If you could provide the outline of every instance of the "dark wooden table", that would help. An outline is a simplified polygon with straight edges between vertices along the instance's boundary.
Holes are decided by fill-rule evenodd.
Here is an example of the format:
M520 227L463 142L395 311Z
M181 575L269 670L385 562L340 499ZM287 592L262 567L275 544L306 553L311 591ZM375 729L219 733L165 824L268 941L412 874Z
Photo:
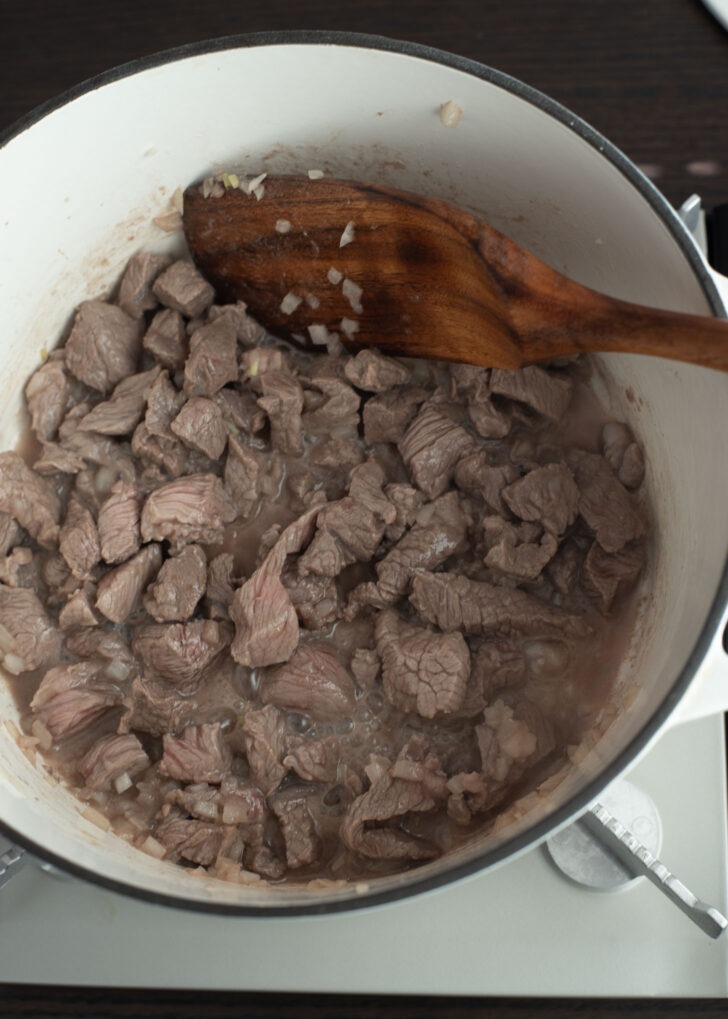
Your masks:
M375 33L437 46L492 65L544 91L590 122L652 176L669 200L677 205L696 191L708 207L728 199L728 34L696 0L325 0L265 0L256 4L235 0L125 0L0 0L0 132L36 105L84 79L117 64L191 41L238 33L301 28ZM587 1015L600 1019L613 1019L626 1013L643 1018L726 1015L728 1003L716 1001L617 1001L417 998L124 991L105 989L26 987L0 986L1 1016L217 1017L325 1019L346 1015L356 1019L410 1019L414 1017L558 1017Z

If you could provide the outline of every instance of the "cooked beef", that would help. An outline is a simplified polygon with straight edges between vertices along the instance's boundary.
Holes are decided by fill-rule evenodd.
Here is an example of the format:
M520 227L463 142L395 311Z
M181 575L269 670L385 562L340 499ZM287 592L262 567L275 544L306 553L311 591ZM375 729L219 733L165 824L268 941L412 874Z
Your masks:
M143 540L168 540L174 551L191 542L211 544L221 540L225 525L235 519L236 511L219 478L211 474L199 473L184 476L163 486L150 494L145 503L141 518L141 532Z
M374 393L382 393L395 387L406 385L410 380L411 374L410 369L400 362L394 359L383 355L375 349L362 349L346 363L344 374L357 388Z
M61 629L66 630L82 627L96 627L100 621L93 608L96 598L96 586L88 582L80 589L72 594L59 612L58 621Z
M303 417L304 429L308 435L327 435L335 429L340 434L344 428L355 434L358 433L360 397L343 379L322 375L312 375L308 381L316 388L304 393L304 404L307 409ZM320 405L316 398L317 407L310 407L311 399L319 393L323 396Z
M196 701L171 687L167 681L144 677L136 677L132 680L130 692L122 699L126 710L119 724L119 732L137 731L148 733L158 736L168 733L177 733L195 722L199 713Z
M98 404L79 422L78 429L108 435L118 436L130 434L144 415L148 395L160 372L160 368L156 367L148 371L125 378L116 385L109 399Z
M61 508L60 501L52 485L29 468L17 453L5 452L0 454L0 511L8 514L41 545L46 548L53 548L58 541L59 531L58 525Z
M573 382L569 377L549 371L537 366L529 366L521 369L508 371L495 369L491 372L490 379L491 392L527 405L549 420L558 421L566 412L571 400Z
M258 405L265 411L270 422L272 447L285 455L298 456L303 450L302 424L301 415L303 407L303 391L299 382L286 372L280 371L266 371L260 377L260 383L263 395L258 401Z
M170 433L168 437L153 435L149 432L146 423L142 422L137 427L132 437L131 450L143 472L138 481L143 483L146 489L159 487L165 476L179 477L187 471L196 469L192 462L194 454L179 440ZM210 462L204 457L204 466ZM151 477L151 482L146 479Z
M271 703L280 709L304 713L317 721L328 722L350 717L354 706L355 688L350 675L335 652L321 643L300 644L286 663L267 673L262 681L260 690L263 703Z
M66 474L77 474L86 468L86 461L79 455L56 443L44 443L40 455L33 465L33 470L39 475Z
M522 478L503 489L502 497L512 512L522 520L539 522L553 535L560 536L575 520L578 512L579 492L571 472L564 463L552 463L530 471Z
M113 486L111 493L100 508L98 516L98 527L101 555L105 562L113 564L124 562L137 552L141 546L140 519L142 496L139 490L135 485L119 482Z
M225 426L230 435L236 435L242 433L247 436L255 435L263 430L267 421L266 413L258 406L257 398L248 389L242 392L226 387L217 392L214 397L215 401L220 408Z
M284 841L287 865L291 870L316 863L321 851L321 843L317 832L316 825L308 806L308 796L300 791L292 790L271 797L271 807L279 822Z
M221 411L215 402L203 397L192 397L184 405L171 424L171 431L181 439L186 445L203 453L213 461L221 457L228 437L223 422Z
M432 500L446 490L452 479L458 461L473 449L474 439L467 431L455 422L435 404L429 403L422 408L396 444L415 484Z
M259 451L251 448L231 435L229 439L228 454L225 462L224 481L226 490L237 511L238 519L245 520L253 517L259 501L261 476L265 469L265 459Z
M99 582L97 589L96 608L109 620L118 624L124 623L136 609L147 586L156 575L161 564L162 556L159 544L152 543L143 547L133 557L104 575Z
M0 510L0 554L5 555L9 552L11 548L21 540L22 534L21 530L14 518L8 513Z
M65 344L66 366L75 377L91 388L105 394L109 392L120 382L135 372L141 348L141 322L127 315L120 307L101 301L89 301L80 305L75 317L71 332Z
M163 309L155 314L153 319L143 338L143 346L146 351L153 356L162 367L174 372L181 369L184 365L187 354L187 336L183 318L178 311L170 309Z
M0 560L0 583L13 588L22 587L37 590L39 582L39 564L35 558L31 549L24 546L20 546L13 549L11 553Z
M59 651L60 637L35 592L25 587L12 588L0 583L0 652L5 670L15 675L34 670L53 660Z
M338 737L332 735L318 739L290 737L287 752L282 762L285 768L292 770L304 781L336 784L341 758L341 745Z
M213 288L197 271L190 263L184 260L178 260L163 271L156 279L153 286L153 294L163 305L191 318L201 315L211 305L214 295Z
M124 639L118 631L100 628L69 634L65 640L66 651L79 658L101 658L107 661L112 661L128 666L130 670L134 663L132 654Z
M170 265L169 257L148 252L140 252L132 257L128 262L119 287L118 304L131 318L141 318L145 312L157 308L158 302L152 291L152 285L159 274Z
M566 539L561 544L555 556L546 567L545 574L558 593L566 595L570 594L574 589L578 580L584 557L584 552L574 539Z
M180 553L167 559L163 564L154 583L150 585L144 599L144 609L158 622L184 621L192 616L199 601L205 592L207 584L207 560L204 552L199 545L192 544L184 547Z
M100 560L101 552L97 527L93 514L73 495L69 501L64 522L59 533L59 549L72 573L79 578L86 578Z
M634 438L628 427L622 423L611 421L604 425L601 437L602 453L621 483L628 489L637 489L644 479L645 469L644 455L641 448Z
M457 633L440 634L404 623L394 610L386 610L378 615L375 628L377 650L382 662L383 690L388 700L396 707L405 712L415 712L427 719L457 710L462 704L470 671L470 652L461 634Z
M242 729L247 759L252 779L266 795L276 789L288 770L282 762L286 749L286 738L285 723L282 715L271 703L258 710L250 708L245 712L242 723Z
M230 771L232 755L223 733L220 722L187 727L180 736L167 733L163 737L163 756L159 767L162 774L184 782L204 782L219 784Z
M224 385L238 380L237 345L234 328L228 319L221 318L211 324L197 329L191 336L189 342L190 352L185 364L184 375L184 388L187 396L201 396L212 398Z
M243 846L235 827L187 819L171 813L161 821L154 830L154 837L167 849L167 857L171 859L183 859L204 866L210 866L220 857L239 859Z
M374 397L364 404L362 415L365 442L369 445L386 442L397 443L416 414L418 407L429 397L428 389L409 386L405 386Z
M132 734L118 735L114 734L103 738L94 744L82 759L79 765L79 771L87 788L97 790L111 789L116 783L117 788L122 784L128 788L127 782L122 780L127 779L129 783L149 768L150 761L139 740Z
M462 491L476 498L481 499L496 512L508 515L508 511L502 496L504 488L520 477L516 467L510 463L494 465L489 464L486 452L481 449L467 455L457 464L454 474L454 482Z
M508 415L494 406L489 395L483 395L481 398L468 400L468 416L477 433L485 439L498 439L503 438L509 434L512 425Z
M176 388L170 379L167 371L161 371L147 394L147 407L144 422L149 433L155 436L168 438L170 434L170 425L177 416L184 402L184 397Z
M494 695L503 689L523 687L528 678L528 670L525 656L515 643L501 638L484 642L473 656L472 660L471 675L484 701L481 708L492 701Z
M55 438L58 428L66 413L71 395L71 388L64 367L63 361L59 359L50 359L34 372L25 387L25 396L31 421L31 427L37 439L42 442L49 442Z
M147 624L136 628L132 642L132 650L142 664L146 675L156 676L174 684L180 691L197 688L204 677L205 670L221 655L230 642L230 627L213 620L195 620L190 622L167 624Z
M112 438L78 430L63 440L63 446L84 459L88 465L95 465L104 469L104 489L108 489L115 481L120 480L130 483L136 481L136 471L134 462L129 453L129 447ZM97 472L94 478L94 487L100 492L99 477L101 472Z
M471 580L463 576L449 573L418 573L413 579L410 601L423 618L444 631L461 631L465 633L508 637L517 633L537 635L554 632L583 637L590 630L583 618L518 589L511 589Z
M266 334L265 329L253 318L248 314L246 304L240 301L233 304L219 305L212 305L208 311L208 317L210 321L215 321L221 317L229 318L233 325L238 340L243 347L256 347L265 340Z
M642 537L645 532L645 519L636 500L617 478L604 457L579 450L572 450L569 460L579 489L579 513L606 553L616 553L626 544Z
M364 452L358 437L336 436L331 438L318 441L311 449L308 458L310 462L318 466L332 469L345 474L364 460Z
M548 531L541 536L539 541L529 540L530 535L523 541L519 533L521 529L499 518L485 518L499 524L497 537L489 542L490 546L484 558L485 565L496 572L520 581L535 581L556 553L558 546L557 538Z
M120 694L108 680L104 680L100 674L100 664L93 662L81 662L76 664L56 666L47 671L31 702L31 709L56 740L85 727L110 707L120 702Z
M637 541L625 545L617 553L608 554L596 540L591 546L585 558L582 579L582 587L596 602L601 612L606 615L610 612L615 601L634 587L646 562L646 554L644 543Z
M341 616L341 599L334 579L313 574L300 578L294 568L283 572L281 579L302 625L312 631L321 630L331 626Z
M229 618L229 608L234 595L232 580L234 561L232 554L228 553L222 553L211 560L208 565L205 599L207 611L211 618Z
M390 541L395 542L399 540L408 528L412 527L417 518L417 514L424 500L422 493L410 485L402 483L392 483L384 486L384 493L395 508L396 514L395 520L385 528L385 537Z

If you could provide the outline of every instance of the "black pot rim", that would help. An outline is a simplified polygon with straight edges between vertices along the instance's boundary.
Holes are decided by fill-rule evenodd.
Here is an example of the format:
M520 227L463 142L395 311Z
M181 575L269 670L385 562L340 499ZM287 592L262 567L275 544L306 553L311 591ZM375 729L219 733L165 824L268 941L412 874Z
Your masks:
M445 65L504 89L555 118L596 149L626 177L666 225L703 290L716 317L726 315L715 284L671 204L618 148L582 119L541 92L500 71L464 57L421 44L376 35L347 32L296 30L234 35L191 43L142 57L110 69L76 85L30 111L0 134L0 149L49 114L85 94L137 73L190 57L232 49L281 45L324 45L380 50ZM0 832L33 855L77 877L116 892L159 905L226 916L287 917L338 913L391 903L432 890L501 864L541 843L550 832L587 808L601 790L616 778L656 735L687 690L715 637L728 596L728 562L716 595L699 637L686 664L658 709L609 766L560 808L527 831L476 858L434 875L406 877L408 884L378 893L309 904L255 906L193 900L182 896L151 892L126 882L110 878L56 855L53 850L32 840L0 820Z

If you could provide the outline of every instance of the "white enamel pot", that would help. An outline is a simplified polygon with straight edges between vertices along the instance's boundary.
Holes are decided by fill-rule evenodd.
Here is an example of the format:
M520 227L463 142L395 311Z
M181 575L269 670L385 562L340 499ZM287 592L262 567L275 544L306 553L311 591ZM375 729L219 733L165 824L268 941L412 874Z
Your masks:
M673 210L628 160L585 124L543 95L489 68L432 49L371 37L296 33L225 39L184 48L117 69L73 90L15 125L0 148L0 345L3 366L0 435L2 449L15 446L22 427L21 394L24 381L61 334L79 300L106 293L134 250L179 244L152 224L176 188L219 168L282 171L322 168L325 172L436 194L474 210L561 271L610 294L647 304L703 314L724 314L714 282L696 247ZM636 355L599 358L598 376L609 380L609 400L642 438L648 459L647 486L656 517L639 633L621 673L615 699L591 738L549 788L525 801L489 838L407 873L348 888L248 887L207 879L151 858L82 817L77 801L24 755L13 736L14 702L0 683L0 825L15 842L82 876L147 899L229 913L317 912L368 905L420 891L501 863L531 847L581 813L679 717L718 709L728 701L728 671L720 638L726 623L728 524L728 375ZM464 111L456 127L442 126L438 107L452 98Z

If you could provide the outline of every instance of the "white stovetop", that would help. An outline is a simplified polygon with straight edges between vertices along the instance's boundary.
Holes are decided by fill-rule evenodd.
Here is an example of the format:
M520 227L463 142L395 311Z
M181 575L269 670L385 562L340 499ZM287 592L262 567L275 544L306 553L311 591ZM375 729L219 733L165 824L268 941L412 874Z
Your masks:
M728 934L714 943L643 878L617 893L589 892L571 884L555 871L544 850L539 848L498 869L395 905L328 917L285 919L258 919L205 916L137 902L73 879L59 879L29 866L0 893L0 982L253 990L471 995L718 997L728 995ZM715 716L669 731L632 772L629 779L651 795L661 812L664 834L661 858L698 896L727 912L728 846L723 718Z

